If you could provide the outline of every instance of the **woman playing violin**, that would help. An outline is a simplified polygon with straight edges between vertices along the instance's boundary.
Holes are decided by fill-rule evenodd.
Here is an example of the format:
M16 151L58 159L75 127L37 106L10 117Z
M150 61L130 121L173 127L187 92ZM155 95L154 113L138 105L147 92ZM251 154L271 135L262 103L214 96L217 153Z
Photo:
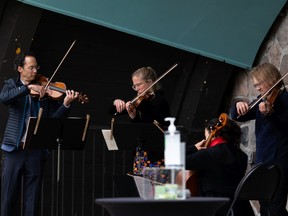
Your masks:
M192 145L187 142L186 157L186 170L196 170L199 184L198 194L199 196L218 197L229 197L232 201L237 186L245 174L247 166L247 155L240 149L241 129L233 120L228 119L227 124L215 133L214 132L214 126L218 123L218 119L215 118L207 122L205 126L205 138L196 144ZM237 203L236 207L234 210L235 216L254 216L253 209L248 201L242 201ZM216 216L226 216L231 203L228 203L218 210ZM207 145L206 140L212 140ZM210 134L215 134L211 139Z
M139 97L139 99L132 103L132 101L125 102L124 100L120 99L116 99L113 103L118 113L122 113L123 111L127 112L132 122L141 123L151 123L155 120L162 124L168 123L164 121L165 118L170 116L170 108L168 103L164 97L164 92L160 90L159 83L157 83L150 88L149 87L157 80L157 76L155 71L150 67L141 67L132 74L132 88L137 92L137 96L142 94L145 90L149 88L145 95Z
M0 94L0 102L9 107L9 116L4 136L1 147L3 158L2 180L1 203L1 215L6 216L15 215L15 205L18 199L18 195L23 191L23 211L21 215L28 215L33 216L38 215L38 208L39 204L42 180L45 156L48 152L43 149L31 149L23 148L26 138L26 134L27 124L29 117L36 117L41 107L43 117L63 117L67 116L70 110L71 102L75 100L78 96L78 92L70 91L66 91L66 96L63 102L52 100L46 96L46 91L43 86L32 83L36 77L39 67L35 56L31 53L23 53L18 55L15 61L15 68L18 74L16 79L12 78L5 81L5 84ZM39 94L38 98L32 98L29 91L33 90ZM22 179L24 184L21 191L21 185Z
M159 83L154 82L157 80L157 76L154 70L150 67L141 67L132 73L131 77L132 79L132 88L137 92L137 96L141 95L145 91L146 91L145 95L132 103L134 99L126 102L121 99L115 99L113 102L113 106L110 111L113 116L116 112L120 115L124 114L128 114L129 118L132 123L153 123L155 119L158 122L163 125L167 125L167 123L164 119L167 117L170 117L170 108L168 103L164 97L164 93L160 90ZM140 168L137 159L137 154L141 155L145 154L148 158L149 163L150 162L149 166L162 166L163 164L164 153L159 151L152 151L146 152L146 146L139 143L139 145L136 149L136 153L132 152L136 155L133 166L133 174L141 174L142 166L141 164ZM127 184L131 183L127 177L119 177L124 179L126 179L122 181L127 181ZM119 184L119 188L123 187L120 182L115 184ZM135 147L137 144L135 142Z
M269 206L265 203L261 201L261 216L272 215L283 216L287 216L288 214L286 207L288 188L288 138L287 134L288 130L288 93L285 88L279 70L273 65L269 63L265 63L258 66L254 67L250 73L254 86L259 93L259 98L266 93L268 93L266 97L260 100L253 108L249 109L249 104L245 101L238 101L232 106L231 113L232 118L242 122L253 120L255 120L256 150L256 163L276 163L282 168L283 174L283 181L279 188L274 200ZM279 80L282 80L271 91L268 90Z

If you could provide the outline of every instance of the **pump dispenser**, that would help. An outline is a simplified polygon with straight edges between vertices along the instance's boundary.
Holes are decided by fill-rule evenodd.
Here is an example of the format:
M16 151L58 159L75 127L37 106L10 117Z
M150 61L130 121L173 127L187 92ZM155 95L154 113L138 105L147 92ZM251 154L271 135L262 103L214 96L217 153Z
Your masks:
M181 160L182 156L181 151L182 150L181 146L180 133L176 128L175 123L174 125L175 119L174 117L168 117L164 119L166 120L164 121L170 121L170 124L167 131L165 131L165 148L164 153L165 167L170 168L179 168L183 167L183 160Z

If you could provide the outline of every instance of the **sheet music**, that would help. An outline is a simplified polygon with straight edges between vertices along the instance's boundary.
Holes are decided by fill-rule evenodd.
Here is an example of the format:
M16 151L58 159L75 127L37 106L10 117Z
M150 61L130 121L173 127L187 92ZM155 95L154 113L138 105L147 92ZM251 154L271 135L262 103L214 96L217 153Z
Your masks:
M102 130L102 133L104 137L108 150L118 150L118 147L115 140L113 134L111 137L111 130Z

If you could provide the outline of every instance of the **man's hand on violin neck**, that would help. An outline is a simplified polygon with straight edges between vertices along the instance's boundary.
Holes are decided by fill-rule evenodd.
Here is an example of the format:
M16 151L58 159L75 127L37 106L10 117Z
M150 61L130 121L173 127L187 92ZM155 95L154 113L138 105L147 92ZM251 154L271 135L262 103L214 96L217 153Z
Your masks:
M63 104L66 106L70 106L70 103L76 99L77 97L78 99L79 94L80 93L72 90L66 90L66 96L65 96Z

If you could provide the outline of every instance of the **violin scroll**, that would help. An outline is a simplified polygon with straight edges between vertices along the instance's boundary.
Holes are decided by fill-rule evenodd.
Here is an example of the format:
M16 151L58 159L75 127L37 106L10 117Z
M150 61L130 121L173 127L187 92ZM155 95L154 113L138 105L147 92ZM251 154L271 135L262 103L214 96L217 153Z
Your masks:
M81 91L78 96L78 102L82 103L80 104L88 103L89 101L89 99L85 93L84 95Z
M221 115L220 113L219 119L210 129L211 131L208 138L207 139L205 143L205 147L207 147L210 143L212 139L216 134L216 133L224 127L228 125L228 121L229 119L227 114L226 113L222 113Z

